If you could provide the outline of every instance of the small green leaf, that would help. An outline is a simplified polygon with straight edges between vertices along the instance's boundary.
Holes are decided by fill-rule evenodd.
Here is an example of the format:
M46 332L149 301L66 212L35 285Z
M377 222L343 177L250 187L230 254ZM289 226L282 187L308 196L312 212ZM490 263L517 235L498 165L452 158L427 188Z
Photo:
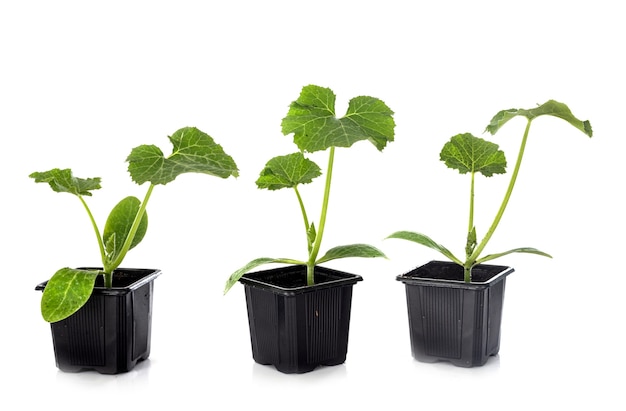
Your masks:
M268 161L256 182L257 186L262 189L276 190L284 188L292 188L300 184L308 184L315 178L321 175L321 169L312 161L304 157L301 152L276 157Z
M96 278L100 273L94 270L80 270L68 268L62 268L53 275L47 283L42 295L41 306L41 312L45 321L50 322L56 322L65 319L80 309L88 300L93 290Z
M503 151L499 150L497 144L485 140L481 138L476 137L469 133L454 135L450 141L445 144L440 154L440 158L449 168L456 169L462 174L479 172L488 177L494 174L502 174L506 173L506 159Z
M380 250L370 245L364 244L353 244L351 245L347 245L335 247L327 251L325 255L317 260L315 265L337 259L357 257L368 258L374 258L378 257L387 258L385 254Z
M45 172L35 172L30 174L29 177L34 178L36 183L48 183L51 188L56 192L65 192L80 196L91 196L92 194L90 190L100 189L101 178L100 177L84 179L74 177L71 169L62 169L56 168Z
M202 173L224 178L231 176L238 177L238 169L232 158L223 151L222 147L218 144L207 134L193 127L188 127L177 130L169 139L173 145L173 152L169 157L165 158L161 150L153 145L142 145L133 149L127 159L129 164L128 169L132 179L140 185L147 181L153 184L166 184L172 181L179 175L185 173Z
M267 264L274 263L297 264L297 265L306 264L305 262L295 260L287 259L262 258L258 258L251 261L247 264L233 273L231 275L227 281L223 293L226 294L239 279L245 274L255 268L262 265Z
M472 254L474 250L477 245L477 236L475 227L473 227L471 231L468 234L466 246L466 256L469 256L468 257Z
M414 242L438 251L452 261L457 263L463 266L463 262L457 258L445 247L439 244L434 241L429 237L423 234L414 232L404 231L399 231L394 233L387 238L401 239Z
M387 143L394 141L394 134L395 122L393 118L393 111L382 101L376 98L367 96L361 96L351 99L346 115L338 120L335 115L335 96L331 89L312 85L304 86L298 99L291 104L287 116L282 120L281 127L284 135L294 133L294 141L301 151L313 152L326 150L331 147L351 147L356 141L369 140L380 152L384 149Z
M141 206L140 200L133 196L129 196L120 201L112 210L108 217L104 227L103 238L109 260L112 261L116 259L120 252L130 232L133 223ZM148 218L147 213L145 211L131 244L130 249L134 248L144 237L146 233L148 224Z
M546 253L536 249L527 247L520 248L512 249L505 252L495 254L491 254L476 260L476 264L482 263L486 261L493 260L500 257L513 253L526 253L535 254L547 257L552 259L552 256Z
M310 246L310 248L315 241L317 236L317 234L314 223L311 223L311 224L307 232L307 235L308 243Z
M591 125L588 120L582 121L575 117L567 105L553 100L549 100L544 104L532 109L515 109L503 110L497 113L492 119L489 125L485 129L493 135L507 122L511 119L517 116L523 116L530 120L542 115L549 115L563 119L590 137L592 137L593 133Z

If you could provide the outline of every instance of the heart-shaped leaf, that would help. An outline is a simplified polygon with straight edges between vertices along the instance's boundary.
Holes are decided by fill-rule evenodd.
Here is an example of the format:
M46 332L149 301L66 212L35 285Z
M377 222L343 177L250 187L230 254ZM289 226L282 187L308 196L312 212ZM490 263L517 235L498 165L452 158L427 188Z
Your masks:
M545 103L535 108L526 110L524 109L513 109L503 110L497 113L485 129L493 135L507 122L511 119L517 116L523 116L531 120L542 115L549 115L563 119L590 137L592 137L593 133L591 125L589 121L582 121L575 117L567 105L554 100L550 100Z
M387 143L393 141L395 124L393 117L393 111L382 101L376 98L367 96L361 96L351 99L346 115L338 120L335 115L335 96L331 89L312 85L304 86L298 99L291 104L287 116L282 120L281 127L284 135L294 133L294 141L301 151L313 152L326 150L331 147L351 147L356 141L369 140L381 152Z
M506 171L506 159L503 151L499 150L497 144L485 140L481 138L476 137L469 133L454 135L450 141L445 144L440 154L440 158L449 168L456 169L462 174L479 172L488 177L494 174L504 174Z
M173 152L169 157L165 158L162 151L154 145L142 145L133 149L127 159L129 164L128 169L132 179L138 184L142 184L147 181L153 184L166 184L172 181L179 175L185 173L202 173L224 178L231 176L238 177L238 169L233 159L207 134L194 127L188 127L177 130L169 139L173 145Z
M109 261L115 260L118 256L129 234L134 221L141 206L140 200L133 196L129 196L120 201L112 210L106 221L103 234L103 239ZM148 219L147 212L144 212L140 223L131 243L130 250L142 241L146 233L148 225Z
M96 279L100 272L93 270L83 270L67 268L62 268L55 273L47 283L44 289L41 301L41 312L45 321L52 322L56 322L65 319L80 309L88 300L92 293Z
M100 177L84 179L74 177L71 169L62 169L57 168L44 172L35 172L30 174L29 177L33 178L38 183L48 183L54 192L65 192L80 196L91 196L92 194L90 190L100 189L101 178Z
M276 157L268 161L256 182L258 188L263 188L271 190L276 190L284 188L292 188L300 184L305 184L309 183L315 178L321 175L321 169L312 161L304 157L304 155L299 152L283 156Z

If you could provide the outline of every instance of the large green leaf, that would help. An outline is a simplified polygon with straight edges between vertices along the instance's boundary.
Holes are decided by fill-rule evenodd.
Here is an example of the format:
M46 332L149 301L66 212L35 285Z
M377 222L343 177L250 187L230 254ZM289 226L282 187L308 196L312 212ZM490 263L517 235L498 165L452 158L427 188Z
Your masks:
M406 231L399 231L394 233L386 238L390 238L401 239L414 242L438 251L452 261L457 263L463 266L463 262L454 256L447 248L431 239L431 238L423 234L414 232Z
M517 116L523 116L531 120L542 115L549 115L563 119L590 137L593 135L591 124L588 120L582 121L575 117L567 105L554 100L550 100L545 103L533 109L515 109L503 110L497 113L485 129L493 135L507 122L511 119Z
M345 245L332 248L326 252L326 254L315 262L316 265L336 259L357 257L368 258L374 258L378 257L387 258L383 252L375 247L365 244L353 244L349 245Z
M331 89L312 85L304 86L298 99L291 104L287 116L282 120L281 127L284 135L294 133L294 141L300 150L309 152L322 151L332 147L351 147L356 141L369 140L381 152L387 143L394 141L394 134L395 122L393 118L393 111L382 101L376 98L367 96L361 96L351 99L346 115L342 118L335 118L335 96Z
M194 127L188 127L177 130L169 139L173 145L173 152L169 157L165 158L162 151L154 145L142 145L133 149L127 159L129 164L128 169L132 179L140 185L147 181L153 184L166 184L172 181L179 175L185 173L202 173L224 178L231 176L238 177L238 169L233 159L207 134Z
M101 178L100 177L84 179L74 177L71 169L62 169L57 168L44 172L33 172L28 176L32 178L38 183L48 183L51 188L56 192L65 192L80 196L91 196L92 194L90 190L100 189Z
M99 271L89 270L82 270L67 268L62 268L55 273L46 284L41 301L41 312L44 319L49 322L56 322L65 319L80 309L88 300L93 290L96 278L99 274Z
M450 141L445 144L440 154L440 158L449 168L456 169L462 174L479 172L486 176L491 176L494 174L504 174L506 171L506 159L503 151L499 150L497 144L485 140L481 138L476 137L469 133L454 135Z
M284 188L292 188L300 184L310 183L315 178L321 175L321 170L314 162L304 157L303 153L300 152L276 157L268 161L256 182L258 188L263 188L271 190L276 190Z
M133 223L141 206L140 200L133 196L129 196L120 201L112 210L106 221L103 234L103 241L105 245L107 255L110 261L115 260L122 249L124 243L130 232ZM142 241L146 233L148 225L148 219L147 212L144 212L140 223L131 243L130 250Z

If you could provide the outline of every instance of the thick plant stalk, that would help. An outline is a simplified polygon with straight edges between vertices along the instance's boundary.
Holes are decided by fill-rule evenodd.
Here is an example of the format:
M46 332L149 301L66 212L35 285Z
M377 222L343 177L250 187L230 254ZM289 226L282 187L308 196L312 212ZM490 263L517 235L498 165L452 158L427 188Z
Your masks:
M331 185L335 150L335 146L329 148L329 157L327 171L324 194L322 207L318 230L309 258L307 265L307 285L314 285L314 272L316 259L320 248L325 226Z
M480 255L494 233L503 215L511 196L519 171L524 153L527 140L532 119L528 119L520 147L515 166L506 192L500 207L488 231L483 239L468 259L468 264L465 265L465 281L471 281L471 269L479 255Z

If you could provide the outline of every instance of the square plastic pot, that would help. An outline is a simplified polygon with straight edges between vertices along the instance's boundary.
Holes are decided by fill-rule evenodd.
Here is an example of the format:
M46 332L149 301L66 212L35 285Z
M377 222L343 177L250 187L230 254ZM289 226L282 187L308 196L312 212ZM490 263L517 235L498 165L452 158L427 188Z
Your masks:
M471 367L484 365L490 357L498 354L500 346L501 326L506 277L514 271L511 267L495 265L477 265L472 270L472 283L463 282L463 267L453 262L441 261L432 261L396 278L405 284L407 301L412 356L420 362L448 361L458 366Z
M150 354L151 344L152 312L154 279L162 273L158 269L129 269L121 268L114 271L113 288L104 288L102 281L102 276L98 276L92 295L81 309L66 319L51 324L52 338L57 368L66 372L75 372L93 370L103 374L117 374L127 372L133 369L137 363L148 358ZM37 285L36 290L44 291L47 281Z
M345 363L347 353L353 284L363 280L360 276L317 266L315 270L315 285L306 286L306 266L289 266L280 268L245 274L239 281L244 284L253 358L258 364L273 365L278 371L289 374L309 372L320 366L331 366Z

